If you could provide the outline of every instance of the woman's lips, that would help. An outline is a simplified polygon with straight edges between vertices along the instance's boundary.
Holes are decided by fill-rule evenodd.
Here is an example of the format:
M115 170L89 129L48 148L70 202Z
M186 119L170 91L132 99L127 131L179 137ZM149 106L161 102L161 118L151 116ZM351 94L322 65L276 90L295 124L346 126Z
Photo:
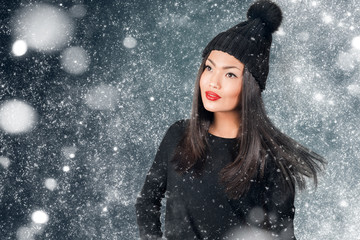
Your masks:
M221 98L220 96L215 93L210 91L206 91L206 93L205 91L206 97L208 100L215 101Z

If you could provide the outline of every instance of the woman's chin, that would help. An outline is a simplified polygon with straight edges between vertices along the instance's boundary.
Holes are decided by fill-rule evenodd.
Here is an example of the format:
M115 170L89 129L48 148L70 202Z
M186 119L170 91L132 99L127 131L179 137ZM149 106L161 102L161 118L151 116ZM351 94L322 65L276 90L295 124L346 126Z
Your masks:
M212 106L204 105L204 107L207 111L212 112L216 112L219 110L217 108Z

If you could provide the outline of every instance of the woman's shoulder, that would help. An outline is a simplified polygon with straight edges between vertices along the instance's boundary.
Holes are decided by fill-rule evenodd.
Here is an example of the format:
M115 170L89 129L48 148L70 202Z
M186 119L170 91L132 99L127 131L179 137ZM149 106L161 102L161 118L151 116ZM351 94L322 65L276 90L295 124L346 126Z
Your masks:
M189 123L189 119L183 119L179 120L175 122L169 127L168 132L176 133L175 132L183 133L186 129Z
M179 141L181 139L185 132L189 121L188 119L183 119L179 120L170 125L165 134L164 139L165 140L169 142Z

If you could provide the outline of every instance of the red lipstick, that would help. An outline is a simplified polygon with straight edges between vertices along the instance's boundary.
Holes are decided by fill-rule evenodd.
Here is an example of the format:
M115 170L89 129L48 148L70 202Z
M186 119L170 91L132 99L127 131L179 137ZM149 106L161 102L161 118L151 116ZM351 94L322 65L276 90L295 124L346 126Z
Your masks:
M215 101L221 98L220 96L215 93L210 91L206 91L206 93L205 91L206 97L208 100Z

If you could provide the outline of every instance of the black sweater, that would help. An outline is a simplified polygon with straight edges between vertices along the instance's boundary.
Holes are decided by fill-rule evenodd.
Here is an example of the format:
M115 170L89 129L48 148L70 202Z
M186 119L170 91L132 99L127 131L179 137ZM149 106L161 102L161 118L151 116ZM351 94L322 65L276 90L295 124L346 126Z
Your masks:
M205 166L200 177L194 177L191 173L180 175L175 172L171 159L178 143L185 132L186 120L180 120L172 125L166 133L157 152L153 163L148 173L143 187L136 203L137 222L139 227L141 239L160 239L162 235L160 217L161 200L166 197L165 236L167 240L179 239L183 240L192 239L285 239L295 239L293 225L294 211L294 195L280 187L281 178L280 173L271 159L267 161L264 178L258 181L253 181L248 192L237 200L228 199L224 191L224 187L218 180L220 170L234 159L234 153L237 146L237 139L228 139L215 136L209 133L207 135L209 144Z

